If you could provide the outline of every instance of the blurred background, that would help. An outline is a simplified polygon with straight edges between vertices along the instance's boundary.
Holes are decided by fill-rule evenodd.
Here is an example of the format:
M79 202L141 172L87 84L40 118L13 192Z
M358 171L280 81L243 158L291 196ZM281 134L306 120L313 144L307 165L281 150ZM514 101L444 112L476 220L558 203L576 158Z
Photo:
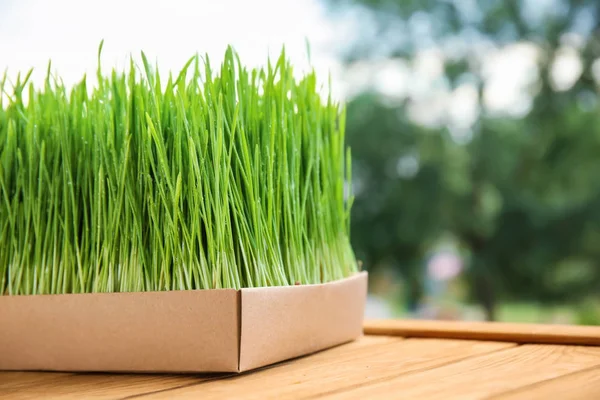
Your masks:
M300 71L312 65L339 100L347 103L347 137L353 153L353 206L352 241L358 257L371 275L367 316L583 324L600 324L600 2L596 0L233 0L213 1L67 0L0 0L0 69L7 69L10 77L34 67L34 81L44 76L49 60L67 84L95 71L97 46L104 39L103 66L124 67L130 54L143 50L165 70L177 71L196 52L220 59L228 43L233 45L247 65L261 65L269 53L277 54L283 44Z

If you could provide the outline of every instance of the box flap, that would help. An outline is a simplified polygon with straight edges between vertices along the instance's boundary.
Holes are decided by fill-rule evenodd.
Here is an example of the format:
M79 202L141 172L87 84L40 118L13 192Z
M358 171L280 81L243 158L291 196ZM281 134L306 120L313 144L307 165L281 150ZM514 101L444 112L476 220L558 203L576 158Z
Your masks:
M241 289L241 322L240 371L245 371L306 354L353 340L362 334L362 324L367 292L367 272L362 272L349 278L324 284L281 287L249 288Z
M158 292L14 296L0 296L0 369L26 370L162 372L198 372L202 371L229 372L238 370L239 348L239 292L234 289Z

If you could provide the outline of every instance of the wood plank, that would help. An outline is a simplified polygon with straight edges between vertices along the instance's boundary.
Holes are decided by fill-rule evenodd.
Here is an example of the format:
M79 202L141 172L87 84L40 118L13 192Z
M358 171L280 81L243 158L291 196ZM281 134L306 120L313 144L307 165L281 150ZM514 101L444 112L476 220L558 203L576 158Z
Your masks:
M541 382L493 397L494 400L540 400L555 399L568 400L591 399L600 399L600 367L593 367L553 379Z
M42 397L49 397L57 399L76 399L93 397L95 399L110 399L141 395L147 393L155 393L160 391L209 381L225 376L229 376L233 374L175 375L128 374L83 374L40 372L0 372L0 399L36 399ZM371 346L400 341L400 337L364 337L356 344L367 349Z
M506 343L425 339L413 339L401 341L391 341L367 348L356 345L345 346L300 359L284 365L224 380L168 391L141 397L145 399L216 398L251 398L262 399L266 398L291 399L312 397L358 385L378 382L401 374L442 365L472 356L508 348L515 345Z
M387 398L468 399L479 399L484 398L564 375L587 368L600 365L600 347L548 345L523 345L518 347L468 359L440 367L426 370L411 374L405 374L373 384L366 384L359 383L342 391L332 391L327 394L339 399Z
M3 371L0 371L0 393L2 393L6 390L33 385L45 381L50 381L72 375L71 373L38 372Z
M364 333L370 335L395 335L407 337L425 337L482 340L503 341L522 343L569 344L578 345L600 345L600 327L590 326L556 325L484 322L446 321L398 320L373 320L364 322Z
M157 375L103 374L73 374L52 378L53 373L39 373L51 375L46 379L25 383L15 379L12 384L7 387L0 387L0 399L36 399L40 398L69 399L93 398L98 399L113 399L180 387L191 384L196 384L211 379L215 379L215 375ZM1 377L5 373L0 373Z

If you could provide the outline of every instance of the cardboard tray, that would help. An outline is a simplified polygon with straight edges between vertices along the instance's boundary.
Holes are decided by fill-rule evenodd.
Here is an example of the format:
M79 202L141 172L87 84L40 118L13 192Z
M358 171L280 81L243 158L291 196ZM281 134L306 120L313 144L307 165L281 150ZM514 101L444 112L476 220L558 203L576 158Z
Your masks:
M242 372L311 353L356 339L362 334L362 324L367 291L367 273L362 272L348 278L324 284L258 288L152 292L14 296L0 296L0 370L104 371L109 372Z

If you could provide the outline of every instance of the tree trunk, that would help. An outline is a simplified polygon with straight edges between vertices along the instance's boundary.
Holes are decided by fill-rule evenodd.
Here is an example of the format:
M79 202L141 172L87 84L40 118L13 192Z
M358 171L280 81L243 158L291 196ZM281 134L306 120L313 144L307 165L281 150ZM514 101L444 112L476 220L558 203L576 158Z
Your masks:
M414 273L407 274L406 278L407 286L406 290L407 298L407 308L410 313L414 313L417 311L423 297L423 286L422 281L417 274L413 272Z
M484 262L481 257L476 254L475 253L472 267L473 269L473 274L474 294L478 302L484 309L486 321L496 321L496 307L497 305L496 292L492 274L489 269L491 266Z
M484 310L485 314L486 321L496 321L496 302L494 286L490 279L488 274L484 274L478 273L475 280L476 290L476 294L479 302L482 306Z
M423 273L420 261L419 252L412 248L403 247L401 248L396 248L397 255L396 262L400 264L401 260L405 260L402 273L405 284L405 299L407 306L407 310L412 314L416 313L423 299L424 293Z

